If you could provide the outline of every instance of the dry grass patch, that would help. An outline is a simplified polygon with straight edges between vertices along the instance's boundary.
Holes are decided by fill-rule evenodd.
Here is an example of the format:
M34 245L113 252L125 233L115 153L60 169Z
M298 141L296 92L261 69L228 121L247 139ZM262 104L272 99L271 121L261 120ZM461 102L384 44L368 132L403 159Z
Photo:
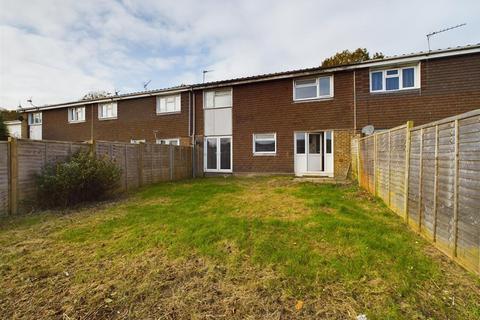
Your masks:
M295 183L289 178L224 179L216 178L156 185L142 190L127 200L88 208L66 214L53 213L0 220L0 313L4 318L130 319L355 319L358 314L367 314L370 319L476 319L480 317L480 281L453 263L408 229L402 221L384 206L353 186L338 186Z

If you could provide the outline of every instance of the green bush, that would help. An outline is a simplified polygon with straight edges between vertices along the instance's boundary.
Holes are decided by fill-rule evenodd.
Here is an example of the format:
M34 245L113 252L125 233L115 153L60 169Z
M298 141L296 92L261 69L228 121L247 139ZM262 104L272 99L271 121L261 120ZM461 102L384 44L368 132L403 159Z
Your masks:
M8 129L5 123L4 122L4 118L1 112L0 113L0 140L7 140L9 135Z
M111 160L105 159L98 159L89 152L78 152L71 157L68 161L47 167L37 177L37 202L40 207L65 207L79 203L106 199L111 196L118 190L121 171Z

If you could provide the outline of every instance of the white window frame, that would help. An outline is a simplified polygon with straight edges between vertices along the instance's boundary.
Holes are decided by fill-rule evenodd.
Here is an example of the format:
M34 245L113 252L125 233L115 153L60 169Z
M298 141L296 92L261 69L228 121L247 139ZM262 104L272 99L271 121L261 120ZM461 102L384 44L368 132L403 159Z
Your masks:
M67 109L68 115L68 122L71 123L81 123L86 121L86 107L84 106L80 106L82 107L71 107ZM83 119L78 119L78 109L83 109ZM77 115L77 119L72 119L72 115L71 110L75 110L75 114Z
M173 143L171 142L176 142L177 144L175 145L180 146L180 139L178 138L171 138L169 139L156 139L156 144L160 144L169 145Z
M277 151L277 137L276 132L270 132L266 133L256 133L252 134L252 151L254 156L260 156L264 155L271 156L276 155ZM271 141L271 139L257 139L256 136L259 135L268 135L266 134L275 136L273 137L275 149L274 151L256 151L256 141Z
M131 139L130 142L131 144L135 144L146 143L146 140L144 139Z
M233 104L233 88L220 88L222 89L211 90L207 90L203 92L203 109L219 109L232 108ZM229 91L230 95L230 104L227 106L223 106L219 107L215 106L215 96L217 93L221 93L226 92ZM214 106L212 107L207 107L207 101L206 97L209 92L213 92L214 96L213 100Z
M294 79L293 82L293 100L296 101L306 101L313 100L330 99L334 97L334 76L333 74L331 75L320 76L313 78L304 78ZM315 97L307 98L297 98L296 95L296 88L307 87L312 85L297 85L296 82L299 81L303 81L305 80L315 80L316 90L316 95ZM320 95L320 79L323 78L329 78L330 82L330 91L328 95Z
M98 106L98 119L101 120L108 120L117 119L118 113L118 107L117 102L110 102L106 103L99 103ZM112 108L112 115L110 116L104 116L103 108L105 107L109 107L111 106Z
M33 113L29 113L28 118L28 124L31 125L41 125L42 123L42 112L31 112Z
M204 172L212 172L229 173L233 172L233 136L231 135L221 135L219 136L210 136L204 137ZM220 169L221 163L220 144L221 146L220 140L223 138L229 138L230 140L230 169ZM217 147L217 155L216 159L217 169L208 169L207 166L207 139L216 139Z
M376 69L371 69L369 73L369 87L371 93L385 93L419 89L421 86L420 67L420 63L415 65L408 65L399 67L395 67ZM414 87L403 87L403 70L412 68L414 69ZM373 84L372 73L382 72L382 90L373 90ZM386 90L386 78L394 78L399 77L399 89ZM396 75L387 75L387 71L392 71L395 70L398 72L398 76Z
M176 114L181 113L181 94L174 94L176 95L171 95L157 96L156 99L156 113L157 115L161 115ZM174 99L174 110L170 111L162 111L161 108L161 101L164 100L165 102L165 107L167 107L168 101L170 99ZM177 104L177 100L178 102L178 107Z

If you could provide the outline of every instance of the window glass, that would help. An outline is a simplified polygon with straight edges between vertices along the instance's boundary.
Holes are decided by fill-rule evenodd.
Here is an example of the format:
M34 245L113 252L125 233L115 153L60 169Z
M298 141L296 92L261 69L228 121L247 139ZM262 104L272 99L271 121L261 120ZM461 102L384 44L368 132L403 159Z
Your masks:
M305 133L303 132L299 132L295 134L296 140L296 153L299 154L305 154Z
M317 96L317 88L315 84L314 86L298 87L295 88L295 98L298 99L303 99L316 98Z
M230 153L231 149L231 138L220 138L220 169L228 170L231 169L231 157Z
M103 104L99 104L99 117L100 119L111 118L116 118L117 116L117 103L107 103Z
M406 68L402 70L402 80L403 84L402 84L404 88L414 87L414 68Z
M379 71L381 72L375 72L371 73L372 88L372 92L373 91L383 90L383 72Z
M309 153L312 154L320 154L320 145L321 147L320 140L320 134L309 134Z
M207 139L207 169L217 169L217 138L209 138L211 139Z
M157 113L167 113L180 112L181 110L181 95L175 95L171 96L161 96L157 97Z
M76 107L74 108L69 108L68 111L69 122L76 122L85 121L85 107Z
M399 77L393 77L389 78L386 78L386 90L398 90L399 88Z
M398 70L387 70L386 72L387 76L390 75L398 75Z
M331 131L327 131L325 134L326 146L326 152L327 154L331 154L332 152L332 133Z
M330 77L321 77L323 78L319 78L319 95L322 96L329 96L330 94Z
M31 113L28 115L28 119L29 125L34 125L43 123L42 122L42 114L41 112L37 112L35 113Z
M205 93L205 108L222 108L231 107L232 105L232 93L231 89L227 89L227 90L224 89L222 90L209 91Z
M276 143L275 134L255 134L254 137L254 152L257 153L275 153L276 151Z

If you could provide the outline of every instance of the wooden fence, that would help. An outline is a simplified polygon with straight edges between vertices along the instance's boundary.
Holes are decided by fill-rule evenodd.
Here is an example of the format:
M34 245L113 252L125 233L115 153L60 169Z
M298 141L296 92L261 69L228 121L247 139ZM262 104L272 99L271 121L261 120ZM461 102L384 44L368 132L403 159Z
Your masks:
M154 144L135 144L99 141L89 143L54 141L43 140L39 141L23 139L12 139L8 142L0 142L0 215L23 213L35 208L35 200L36 191L35 176L46 166L67 160L71 155L80 150L93 152L99 157L105 157L114 161L122 170L120 185L120 191L126 191L141 186L159 182L189 178L194 176L192 162L198 160L201 150L197 150L197 155L192 158L192 147ZM197 177L203 172L196 172Z
M395 212L403 217L412 228L431 241L442 251L467 269L480 275L480 109L474 111L413 128L411 123L366 137L352 139L352 163L355 167L352 171L360 186L379 197Z

